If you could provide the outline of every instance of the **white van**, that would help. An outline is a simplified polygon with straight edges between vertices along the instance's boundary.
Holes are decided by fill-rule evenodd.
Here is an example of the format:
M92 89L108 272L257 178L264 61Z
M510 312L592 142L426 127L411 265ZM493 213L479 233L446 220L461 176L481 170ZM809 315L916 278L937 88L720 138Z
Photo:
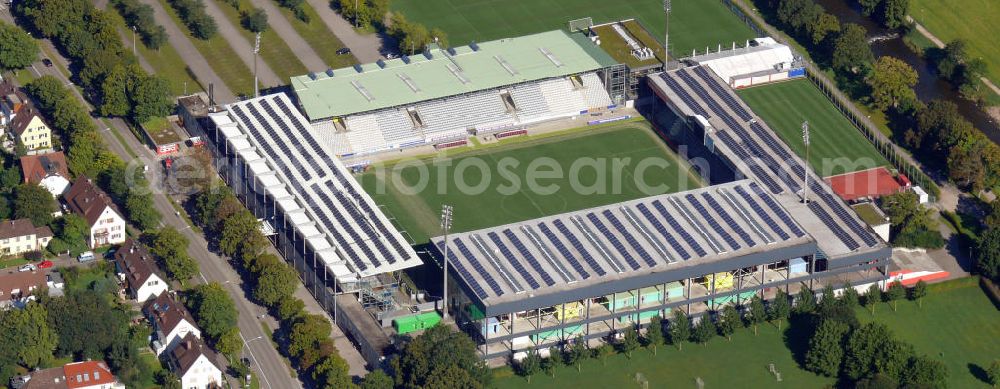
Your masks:
M94 252L90 251L88 251L81 253L78 257L78 261L81 262L85 262L94 260L96 258Z

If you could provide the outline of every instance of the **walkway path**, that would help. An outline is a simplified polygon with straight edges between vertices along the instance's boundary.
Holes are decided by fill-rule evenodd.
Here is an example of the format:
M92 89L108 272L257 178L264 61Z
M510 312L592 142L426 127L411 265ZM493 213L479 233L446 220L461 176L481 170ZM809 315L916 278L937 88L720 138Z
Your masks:
M947 45L943 41L934 35L921 24L911 17L912 16L907 15L907 21L912 22L918 32L933 43L939 48L943 48ZM985 77L980 77L981 81L996 94L1000 96L1000 88L987 78Z
M322 71L327 70L328 66L306 41L301 37L278 7L273 0L251 0L254 5L264 10L267 15L269 28L273 29L297 56L297 57L309 71Z
M323 22L332 33L337 36L346 47L351 49L352 54L356 57L359 62L366 63L374 62L382 57L381 51L382 45L382 41L378 34L370 33L372 34L362 35L355 31L352 25L339 14L332 9L330 1L326 0L306 0L317 12Z
M219 4L213 0L204 1L206 13L210 16L214 18L218 27L218 32L226 41L251 71L254 69L254 62L253 43L247 40L238 29L240 27L233 25L224 12L219 8ZM278 86L286 84L281 79L266 63L262 58L258 58L257 66L258 76L262 89L270 87Z
M222 103L235 102L235 96L190 40L191 38L176 25L158 0L139 0L143 3L150 5L154 11L154 18L157 24L164 26L169 37L169 44L173 45L175 49L199 82L204 90L209 90L209 84L213 84L216 101Z

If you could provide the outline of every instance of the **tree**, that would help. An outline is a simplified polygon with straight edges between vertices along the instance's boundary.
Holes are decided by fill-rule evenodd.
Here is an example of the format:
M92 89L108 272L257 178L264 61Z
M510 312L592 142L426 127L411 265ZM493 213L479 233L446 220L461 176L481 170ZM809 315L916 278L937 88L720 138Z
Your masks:
M755 337L758 333L758 325L766 320L766 313L763 301L759 295L755 293L749 304L745 317L747 324L753 326Z
M336 353L329 355L316 365L312 375L314 380L318 383L320 388L329 389L356 389L357 387L353 382L349 371L349 367L346 361Z
M155 378L156 383L160 386L161 389L182 389L181 387L180 378L178 377L172 372L168 370L164 369L157 372Z
M814 292L807 287L803 287L796 296L795 311L798 314L806 314L814 312L816 309L816 301Z
M546 374L554 378L555 367L556 367L555 355L550 352L549 357L542 359L540 364L541 366L541 370Z
M886 110L891 107L896 108L903 102L911 102L916 100L916 93L913 88L919 79L916 72L909 64L891 56L883 56L876 60L873 70L866 79L866 83L871 89L871 95L874 107L882 111Z
M16 188L14 192L14 216L16 219L29 218L35 226L41 226L48 225L52 219L52 212L56 210L55 202L50 192L38 184L26 183Z
M173 103L172 94L170 88L170 82L164 77L157 75L146 75L142 74L140 69L133 67L138 74L133 77L137 80L133 83L133 88L130 89L132 106L131 119L137 123L143 123L154 117L160 117L167 116L171 111L173 107Z
M773 322L777 322L778 331L781 332L781 323L789 317L791 312L788 296L788 294L779 289L776 294L775 298L768 306L768 319Z
M597 347L594 351L597 357L601 359L602 366L606 366L606 358L614 353L614 347L607 343L603 343Z
M82 216L75 214L66 214L61 219L56 221L54 231L57 238L66 245L62 250L52 250L55 252L61 252L70 251L73 256L89 249L87 242L90 232L90 225Z
M248 211L243 207L243 211L236 214L222 222L221 237L219 243L219 247L225 255L231 257L237 253L241 245L252 232L258 230L259 224L255 216Z
M330 323L323 315L309 314L299 316L291 327L288 336L287 350L290 355L297 360L298 365L304 369L308 369L315 363L319 361L314 351L321 346L322 341L328 341L332 328Z
M837 376L844 353L844 338L851 329L846 324L832 320L824 320L820 324L811 338L810 338L807 351L805 355L805 368L816 373L831 377Z
M698 323L694 326L691 339L696 343L705 344L715 336L717 332L716 324L711 320L711 311L702 316Z
M898 381L905 370L910 359L913 355L912 347L897 340L885 324L873 322L864 325L851 332L847 339L843 364L843 372L845 376L853 380L879 373Z
M670 342L678 346L678 350L681 350L683 342L687 341L691 336L691 325L688 316L680 309L674 309L672 319L669 324L669 328Z
M943 388L948 386L946 381L948 376L948 370L946 365L940 361L924 356L915 356L910 358L907 368L904 371L900 380L901 387L908 388Z
M625 353L630 360L633 353L632 352L639 347L639 340L637 332L635 328L629 327L623 334L622 340L619 344L620 352Z
M998 359L993 361L987 370L987 375L990 386L991 385L995 388L1000 386L1000 359Z
M140 229L144 231L150 230L158 226L162 217L156 210L153 204L152 194L145 191L141 192L131 190L126 200L125 209L130 220Z
M831 309L840 303L836 296L832 284L828 284L824 286L821 299L819 302L818 307L818 311L827 311Z
M454 366L468 373L469 377L483 387L488 387L492 376L490 371L483 361L478 358L475 343L465 333L453 331L449 326L440 325L431 328L405 345L399 358L394 360L393 371L397 371L397 381L410 387L425 385L430 373L436 371L444 371L446 366Z
M256 284L254 288L254 298L261 302L268 307L276 306L281 300L292 295L296 291L298 276L295 270L293 269L276 256L272 254L264 254L259 257L257 261L259 264L255 272L257 276Z
M258 33L266 31L268 27L268 17L264 10L260 8L255 8L251 10L243 12L241 16L241 23L244 28L253 33Z
M862 12L864 16L870 16L874 14L877 9L879 5L883 0L858 0L858 2L861 6Z
M520 362L518 362L517 367L518 374L526 378L530 385L531 377L540 370L541 358L534 350L529 350L526 356L522 358Z
M927 294L927 284L922 280L920 280L910 289L909 298L918 302L918 306L922 307L922 300Z
M0 24L0 69L5 69L12 70L25 68L29 66L37 59L39 48L33 39L23 30L12 24L5 24Z
M222 334L216 342L215 345L215 349L227 357L230 361L234 361L241 351L243 344L238 327L232 327Z
M56 348L58 337L49 324L46 309L36 302L30 302L22 309L13 309L0 312L0 342L15 360L24 366L30 368L38 367L52 358L52 352Z
M292 296L286 296L279 302L277 310L278 316L281 321L286 321L294 318L304 312L304 302L299 298Z
M589 356L589 351L586 342L581 335L578 335L564 352L564 357L566 365L573 365L577 368L578 372L581 370L580 362ZM655 354L655 347L654 352Z
M896 311L897 305L897 301L905 297L906 293L905 289L899 281L895 281L890 284L883 297L887 302L891 302L893 307L893 311Z
M841 72L855 74L864 73L863 69L867 69L874 60L874 56L867 41L867 32L864 27L853 23L848 23L843 28L840 35L834 40L834 49L832 55L832 63L835 69Z
M875 307L882 299L882 291L877 284L872 284L869 288L865 295L864 304L871 309L873 316L875 311Z
M176 280L183 281L189 280L199 271L197 263L188 255L187 248L189 243L188 239L172 226L165 226L156 232L152 240L150 247L150 252L161 260L170 277Z
M881 12L879 20L882 24L884 26L890 29L895 29L905 25L905 18L908 12L909 0L883 0L882 3Z
M843 289L843 293L840 300L844 305L852 309L859 305L859 295L857 290L848 282L844 284Z
M832 34L840 31L840 26L839 19L835 16L826 12L822 12L816 19L807 26L811 36L814 45L818 45L823 42L826 38Z
M195 317L199 328L211 339L217 339L228 330L236 326L238 314L235 305L226 290L217 281L206 284L198 285L194 290L191 300L191 310Z
M983 233L978 246L978 251L976 267L979 273L988 278L996 280L1000 277L1000 228L992 228Z
M392 378L381 369L376 369L364 376L359 389L393 389L394 383Z
M732 305L726 305L722 310L719 323L718 324L719 333L724 336L730 341L735 330L742 322L740 315L736 308Z
M111 71L104 79L101 85L102 93L102 100L99 108L101 116L112 116L125 117L131 111L131 104L129 100L128 88L131 81L131 72L124 66L120 65L114 67Z
M654 356L656 355L658 346L664 342L663 321L658 314L650 319L650 323L645 335L645 339L648 344L653 350Z

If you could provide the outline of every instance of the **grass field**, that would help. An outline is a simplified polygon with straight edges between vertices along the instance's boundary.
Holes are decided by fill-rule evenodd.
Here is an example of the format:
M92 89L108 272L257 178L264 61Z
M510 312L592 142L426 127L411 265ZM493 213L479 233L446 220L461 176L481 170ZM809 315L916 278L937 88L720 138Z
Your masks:
M579 374L574 367L562 366L556 369L555 379L540 373L535 375L528 387L524 378L513 376L509 369L497 369L495 382L498 389L531 387L543 389L552 388L636 388L635 373L642 373L649 382L649 388L682 387L696 387L695 378L701 377L709 388L741 387L754 388L768 387L819 388L834 384L834 379L816 375L800 368L775 327L767 323L760 327L759 336L754 336L751 329L738 329L731 342L717 336L704 346L686 343L681 351L671 346L661 346L656 356L644 349L634 352L632 360L621 354L608 357L604 367L599 360L587 360ZM1000 347L1000 313L972 279L944 285L957 285L953 289L935 290L933 285L921 308L914 302L901 301L896 313L886 304L879 304L874 317L864 308L858 308L858 317L863 322L877 320L888 325L900 339L913 345L917 352L944 361L949 369L948 385L953 388L987 388L978 376L997 357L996 352ZM766 368L772 362L781 374L782 382L777 384Z
M455 217L453 231L467 231L633 199L661 193L697 188L702 184L673 153L641 122L594 130L583 130L537 140L523 138L518 142L500 147L474 147L446 158L425 161L435 164L427 169L424 176L417 167L399 168L403 163L388 168L386 174L368 173L359 178L362 184L378 203L386 206L388 214L395 217L417 244L428 242L428 238L438 234L438 214L443 203L454 206ZM555 161L564 173L558 178L539 178L535 187L526 177L531 163L542 156ZM665 185L665 189L649 193L640 189L634 175L640 172L636 167L639 161L649 157L665 160L671 167L653 167L642 172L643 180L650 185ZM584 195L573 189L574 181L586 186L604 182L606 190ZM574 172L572 165L583 157L607 162L604 167L586 167ZM620 174L614 174L612 158L629 158ZM408 188L416 188L422 177L426 177L428 185L422 190L413 190L414 195L407 195ZM483 184L478 190L461 192L457 180L472 186ZM502 193L514 180L522 184L506 195ZM516 162L516 166L501 167L501 161ZM550 194L544 192L548 185L558 185ZM378 190L379 182L384 183L384 190ZM552 172L548 167L537 171ZM476 168L474 162L486 169ZM621 184L616 190L615 181Z
M744 89L737 92L755 112L763 118L769 125L792 149L798 155L804 157L805 147L801 133L801 123L807 119L810 124L810 165L824 177L849 172L888 165L888 163L875 148L821 92L810 81L803 79ZM847 163L836 163L845 159Z
M910 301L900 301L896 313L886 304L879 304L874 319L887 324L900 339L913 345L917 352L942 360L948 367L950 388L986 388L987 384L977 376L987 369L994 359L1000 358L1000 313L976 283L974 278L930 286L928 295L922 302L922 306ZM859 311L859 319L866 322L873 319L869 313ZM949 290L934 290L941 286L945 287L956 286Z
M290 77L306 74L308 70L302 63L283 39L272 29L268 27L261 35L260 57L281 79L282 83L288 83ZM237 9L224 2L218 2L218 6L244 38L253 46L255 39L255 34L241 26L241 11L254 9L253 4L248 0L239 0L240 7ZM216 21L222 23L226 21Z
M548 0L544 1L522 0L397 0L390 5L394 10L401 11L411 20L442 29L448 34L450 43L454 45L463 45L475 40L479 42L557 29L566 29L569 20L591 16L596 24L632 18L639 19L662 43L666 24L661 0L625 0L617 1L595 0ZM689 55L692 49L704 50L706 46L728 45L733 41L741 42L754 37L754 33L718 0L687 0L673 2L670 29L671 51L679 56Z
M966 41L969 54L974 58L982 58L987 64L987 77L996 83L1000 82L1000 50L996 50L996 39L1000 34L1000 25L996 22L1000 17L1000 2L993 0L913 0L910 5L910 13L917 21L923 25L935 36L947 43L955 39L962 39Z
M253 95L253 76L250 68L245 65L226 40L218 34L211 39L205 40L189 37L196 48L206 59L218 75L232 92L237 95ZM172 6L165 0L158 0L176 25L182 30L187 31L187 27L179 18Z
M304 11L309 17L309 22L307 23L296 18L293 12L281 6L280 11L298 33L312 48L329 67L334 69L349 66L357 62L352 54L346 55L339 55L335 52L344 46L342 42L327 28L316 11L307 1L300 4Z

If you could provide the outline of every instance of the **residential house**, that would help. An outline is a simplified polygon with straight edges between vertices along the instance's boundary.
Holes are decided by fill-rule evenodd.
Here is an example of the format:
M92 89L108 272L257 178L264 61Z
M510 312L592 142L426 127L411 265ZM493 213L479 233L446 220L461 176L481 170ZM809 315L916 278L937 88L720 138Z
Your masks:
M171 369L181 380L181 387L185 389L205 389L222 387L222 370L215 364L216 354L206 346L202 340L191 333L184 338L182 342L169 353L167 360L168 365Z
M88 244L92 249L99 246L123 243L126 239L125 220L117 210L109 196L96 186L91 180L84 176L79 176L63 197L71 211L85 218L90 226L90 233L88 237Z
M27 105L28 98L24 93L18 90L16 86L8 82L4 82L0 84L0 126L7 126L17 114L19 110Z
M147 301L143 308L143 312L152 325L155 338L153 342L154 351L158 356L166 351L170 351L179 344L186 336L191 335L200 338L201 332L196 326L193 317L181 303L175 300L170 292L164 292L154 299Z
M20 163L25 183L31 183L38 184L45 188L56 198L62 195L70 185L70 175L67 168L66 159L64 153L60 151L46 154L36 155L28 155L20 157Z
M128 298L143 302L160 295L169 290L169 286L164 277L157 273L157 267L152 257L146 248L133 239L129 239L114 253L114 263L118 277L124 283Z
M22 254L27 252L44 250L54 235L48 226L35 227L30 219L18 219L16 220L8 220L0 222L0 256L9 256Z
M47 286L47 282L46 271L42 270L28 271L21 272L16 269L7 270L0 275L0 309L5 309L13 307L18 308L22 307L29 302L35 300L34 293L38 290Z
M37 110L28 104L20 108L7 127L12 139L18 140L29 150L47 149L52 147L51 136L51 131Z
M10 386L16 389L125 389L125 385L121 384L103 361L85 361L69 363L61 367L57 367L35 371L23 376L13 378Z

